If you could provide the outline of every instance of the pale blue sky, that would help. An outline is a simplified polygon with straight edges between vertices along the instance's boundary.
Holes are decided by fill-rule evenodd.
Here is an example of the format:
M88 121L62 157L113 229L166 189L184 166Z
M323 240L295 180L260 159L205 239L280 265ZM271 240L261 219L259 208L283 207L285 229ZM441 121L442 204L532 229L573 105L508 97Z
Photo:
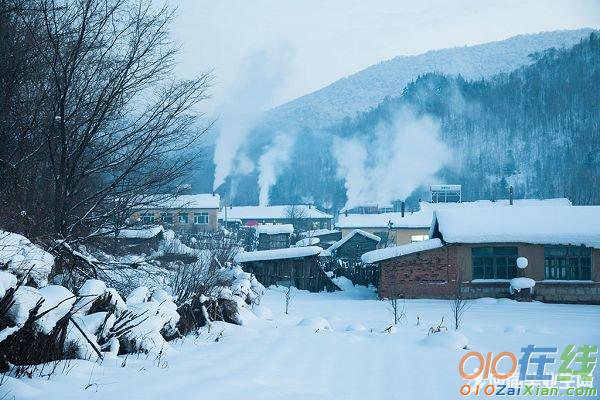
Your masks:
M571 29L585 27L600 28L600 0L549 0L465 1L431 0L410 1L400 0L300 0L296 1L274 0L163 0L178 7L178 15L173 30L174 37L183 47L177 72L183 78L207 69L214 69L215 85L212 90L213 98L205 107L209 113L227 102L237 93L240 80L248 80L247 60L260 54L273 58L274 73L283 75L278 87L269 89L273 94L260 107L270 107L318 89L334 81L380 61L399 55L412 55L435 49L495 41L519 34L561 29Z

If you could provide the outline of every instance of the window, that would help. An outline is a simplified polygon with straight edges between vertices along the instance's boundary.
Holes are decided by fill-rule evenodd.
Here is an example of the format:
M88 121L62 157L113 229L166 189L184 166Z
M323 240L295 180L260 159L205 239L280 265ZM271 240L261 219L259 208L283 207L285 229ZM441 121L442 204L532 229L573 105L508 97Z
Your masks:
M429 239L429 236L426 234L422 234L418 235L411 235L411 242L415 242L427 240Z
M552 280L591 280L591 248L580 246L546 246L544 249L545 279Z
M194 224L208 224L209 220L209 218L208 213L195 213L194 216Z
M172 213L168 213L164 212L162 213L161 214L161 221L164 223L169 224L173 224L173 215Z
M472 263L473 279L511 279L516 277L516 260L518 256L517 247L477 247L472 249Z
M155 222L155 218L154 214L148 214L146 213L141 216L141 218L143 223L146 224L152 224Z
M189 218L187 213L180 213L178 216L179 224L188 224L189 222Z

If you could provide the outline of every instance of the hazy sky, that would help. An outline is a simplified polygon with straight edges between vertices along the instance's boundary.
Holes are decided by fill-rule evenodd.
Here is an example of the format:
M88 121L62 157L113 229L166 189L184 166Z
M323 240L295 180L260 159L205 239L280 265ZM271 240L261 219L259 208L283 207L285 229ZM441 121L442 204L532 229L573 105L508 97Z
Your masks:
M517 34L586 27L600 28L600 0L480 1L422 0L418 1L392 0L164 0L178 7L173 34L182 47L181 61L177 72L182 77L188 77L202 70L213 69L215 84L212 90L213 99L206 106L206 111L212 112L231 99L239 89L240 81L248 80L249 61L261 56L273 61L273 74L282 74L281 82L264 106L270 107L318 89L334 81L380 61L399 55L412 55L435 49L475 44L504 39Z

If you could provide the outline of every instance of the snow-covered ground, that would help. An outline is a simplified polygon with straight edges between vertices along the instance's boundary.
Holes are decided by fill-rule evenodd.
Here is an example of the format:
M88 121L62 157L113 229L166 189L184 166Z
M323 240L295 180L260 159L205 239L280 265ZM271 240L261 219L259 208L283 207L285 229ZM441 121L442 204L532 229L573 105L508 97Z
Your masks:
M311 294L307 292L295 292L288 315L284 314L284 292L277 289L268 289L261 304L263 316L268 316L267 307L273 311L272 320L252 319L245 327L216 322L211 331L174 343L171 350L160 357L143 355L106 359L100 364L82 360L71 361L50 378L10 379L0 386L1 398L58 400L83 399L258 399L460 399L459 388L462 383L457 370L458 361L467 351L457 348L437 347L424 343L429 327L437 325L444 314L447 327L451 329L449 302L437 300L410 300L405 302L406 319L390 333L384 331L392 324L391 306L386 302L377 300L373 292L365 288L350 288L344 292ZM512 351L519 356L520 348L530 344L563 348L570 344L600 344L600 306L519 303L508 300L480 299L472 301L460 330L468 339L470 349L482 352ZM600 380L600 370L595 371L596 388ZM419 315L420 326L415 325Z

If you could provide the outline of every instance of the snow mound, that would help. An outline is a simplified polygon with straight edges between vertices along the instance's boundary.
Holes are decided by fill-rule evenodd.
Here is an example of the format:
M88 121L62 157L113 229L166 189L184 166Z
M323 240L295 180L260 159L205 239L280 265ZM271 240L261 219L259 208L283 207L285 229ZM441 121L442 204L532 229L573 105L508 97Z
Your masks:
M126 303L127 305L138 304L146 302L150 296L150 292L147 286L142 286L135 289L128 295L126 299Z
M423 345L431 347L440 347L452 349L462 349L466 347L468 343L467 337L462 334L458 332L450 331L445 332L440 332L431 334L420 342Z
M10 308L8 314L16 325L23 325L28 318L30 310L34 308L38 301L43 298L38 289L26 286L21 286L16 291L14 297L14 303Z
M4 271L0 271L0 297L3 297L8 289L16 287L17 283L17 277L12 274L8 272Z
M5 264L9 272L21 277L27 274L35 283L39 288L48 284L47 278L54 263L54 257L49 253L32 243L25 237L21 235L0 230L0 264Z
M76 299L74 295L65 287L58 285L49 285L40 289L39 293L44 300L38 314L46 313L43 317L36 321L42 332L46 334L49 334L55 326L57 322L67 314L71 309Z
M308 328L315 331L319 330L332 331L332 329L329 323L325 318L319 317L312 317L308 318L304 318L296 325L298 326Z
M87 314L93 303L97 297L102 295L106 292L107 288L106 284L103 281L95 279L87 279L84 283L79 290L79 294L80 298L77 304L77 312L83 314Z
M478 298L472 301L479 304L489 305L490 304L497 304L498 300L494 298L486 297L481 297L483 298Z
M271 309L265 306L259 305L255 305L252 309L253 312L255 316L261 319L270 320L272 320L273 316L273 313Z
M530 278L520 277L518 278L514 278L510 280L510 290L511 294L515 291L520 292L520 290L525 289L532 289L535 285L535 281Z
M345 331L352 332L356 332L367 331L367 329L364 325L357 323L356 324L352 324L348 325L345 329Z

